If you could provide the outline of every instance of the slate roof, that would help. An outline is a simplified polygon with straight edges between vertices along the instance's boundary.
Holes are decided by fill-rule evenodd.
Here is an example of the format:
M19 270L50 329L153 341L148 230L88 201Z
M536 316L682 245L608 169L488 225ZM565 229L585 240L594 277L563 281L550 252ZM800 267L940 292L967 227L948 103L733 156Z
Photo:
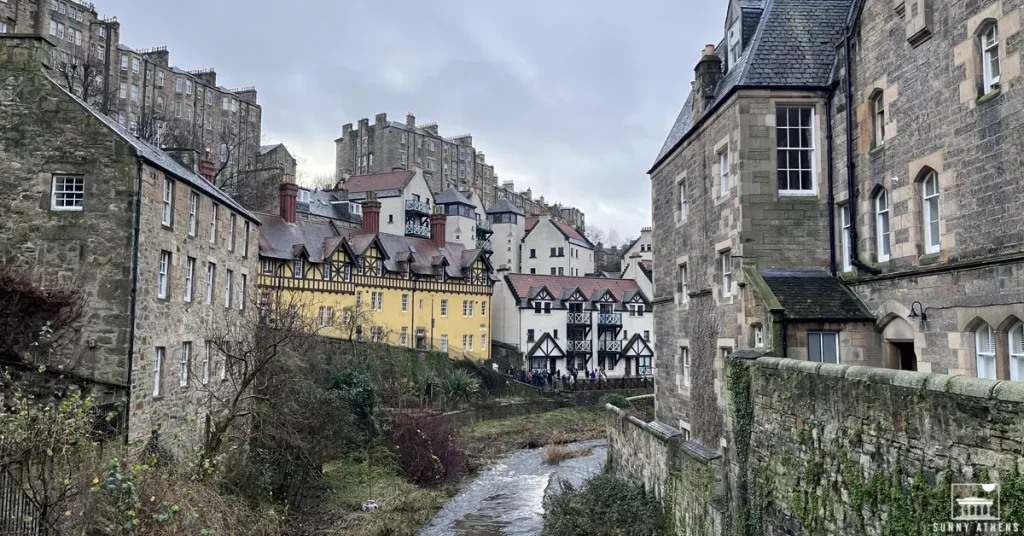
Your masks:
M594 245L588 240L578 231L570 225L562 221L551 220L551 223L568 239L590 249L594 249ZM540 220L536 217L527 217L525 227L526 234L530 233Z
M461 204L475 208L477 206L464 195L451 186L449 188L434 196L435 204L439 205L444 204Z
M342 200L334 193L327 191L310 191L309 203L297 202L296 207L297 212L307 213L326 218L355 223L362 223L362 217L349 211L349 207L348 203Z
M513 213L521 216L525 216L525 212L524 212L506 199L500 199L491 205L491 207L487 209L487 214L508 213Z
M310 262L322 262L324 257L325 241L336 234L333 226L329 223L317 223L305 221L298 221L294 224L288 224L279 216L263 214L256 214L261 223L260 236L260 255L271 258L289 260L294 258L294 246L299 245L305 246Z
M733 90L744 87L828 87L836 53L835 45L839 42L854 0L768 0L750 39L745 37L754 23L756 8L753 2L744 2L743 16L744 50L735 65L731 65L716 88L714 100L708 106L706 117L716 106L725 101ZM693 95L691 91L652 167L656 167L686 136L693 128L692 105Z
M362 175L353 175L343 182L343 188L350 192L362 193L364 192L384 190L400 190L404 188L415 175L415 171L409 170L401 170L382 173Z
M567 290L570 294L578 287L582 293L593 300L601 297L606 289L610 291L615 298L621 302L625 292L629 291L642 293L636 281L628 279L545 275L508 273L504 277L517 303L521 303L527 297L531 289L545 287L557 298L561 297Z
M57 81L50 79L53 83L89 113L100 121L135 149L137 154L151 164L223 204L247 219L254 222L259 222L256 215L244 208L236 202L227 194L196 173L182 165L161 149L139 138L112 118L106 116L71 93L63 89Z
M823 270L780 270L767 269L759 271L761 276L785 310L785 318L792 320L833 320L874 321L873 317L862 303L838 280Z
M279 143L276 143L278 144L262 145L260 146L259 153L260 155L264 155L272 151L283 144Z

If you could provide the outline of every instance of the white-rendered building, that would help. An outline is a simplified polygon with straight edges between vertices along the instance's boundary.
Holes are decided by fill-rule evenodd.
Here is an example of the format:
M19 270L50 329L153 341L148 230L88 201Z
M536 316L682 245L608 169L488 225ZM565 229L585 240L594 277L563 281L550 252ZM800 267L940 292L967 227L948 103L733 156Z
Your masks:
M651 227L643 227L641 231L640 237L631 244L622 254L623 269L626 262L634 253L639 253L642 260L653 261L653 233Z
M604 370L608 377L652 376L654 364L654 338L652 304L636 281L625 279L519 274L499 270L499 280L494 288L492 329L495 339L516 346L525 354L524 366L536 371L567 372L573 365L582 372Z
M494 267L507 267L510 271L517 272L521 271L520 259L522 251L522 240L525 234L526 217L523 211L507 200L501 198L487 210L488 218L493 230L492 240L494 252L491 262Z
M542 275L584 276L595 272L594 246L582 234L567 223L553 219L550 215L543 215L537 218L527 218L525 235L522 242L521 264L518 271L523 273Z
M645 260L640 252L636 252L623 260L623 271L620 278L635 280L646 296L653 296L653 275L652 270L653 264L653 260Z
M443 208L446 215L446 243L461 243L467 250L480 249L488 253L492 250L490 238L492 231L492 227L487 220L482 210L478 208L474 202L462 193L451 187L435 196L435 204Z
M411 170L398 170L385 173L349 176L338 183L338 188L348 191L348 200L359 203L366 199L368 193L373 192L381 204L380 217L380 232L391 234L430 238L429 218L434 206L433 197L420 167L415 167Z

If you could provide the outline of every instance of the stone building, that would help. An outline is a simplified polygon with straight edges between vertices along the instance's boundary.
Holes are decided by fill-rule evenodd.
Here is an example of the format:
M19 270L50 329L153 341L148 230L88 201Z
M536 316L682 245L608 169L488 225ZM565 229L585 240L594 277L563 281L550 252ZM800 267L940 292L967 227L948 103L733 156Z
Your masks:
M90 383L94 394L111 401L128 395L129 439L146 439L153 429L188 444L201 439L203 415L216 410L211 393L229 386L230 375L224 358L211 349L210 335L252 315L258 254L259 220L197 172L198 155L181 150L173 157L138 138L115 121L59 86L51 67L53 45L45 36L0 36L0 176L0 257L5 264L30 271L33 283L42 287L69 285L80 290L86 306L68 372Z
M720 45L707 47L696 67L694 85L651 171L654 223L654 303L660 355L676 355L659 361L657 418L695 434L707 447L718 447L719 437L708 437L704 416L693 413L694 400L722 400L723 358L733 351L750 349L796 359L1019 380L1024 353L1024 288L1019 190L1017 101L1019 2L968 3L951 0L772 0L731 1Z
M516 192L512 180L499 184L493 165L486 162L485 154L474 147L472 136L468 134L452 137L441 137L437 123L417 125L415 115L407 114L405 123L388 120L386 112L375 115L373 124L364 117L355 126L350 123L343 126L341 138L336 139L336 176L382 173L419 166L433 193L437 194L449 188L472 193L488 207L500 199L506 199L529 215L540 214L548 208L545 204L533 199L532 191ZM576 208L558 206L558 215L580 229L584 224L584 214Z

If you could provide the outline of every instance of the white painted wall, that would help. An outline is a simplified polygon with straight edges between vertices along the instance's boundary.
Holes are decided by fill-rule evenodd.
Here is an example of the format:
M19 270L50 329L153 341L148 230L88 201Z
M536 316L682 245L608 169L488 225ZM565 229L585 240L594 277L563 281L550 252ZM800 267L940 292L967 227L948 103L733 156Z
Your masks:
M593 250L570 242L552 222L550 216L542 216L534 228L525 237L522 241L521 273L533 273L547 275L583 276L594 271L594 255ZM557 257L551 257L551 248L562 248L563 256ZM531 249L536 253L535 259L530 257ZM556 269L553 275L551 269Z
M633 257L628 256L624 261L624 268L622 276L623 279L630 279L636 281L649 300L653 294L653 282L645 275L640 267L640 262L643 256Z
M446 243L457 243L461 244L467 249L476 249L476 223L475 219L459 216L448 216L446 222Z
M634 253L640 253L643 260L653 260L654 256L653 251L653 233L651 228L647 227L641 230L640 237L623 256L623 264L630 258L630 255Z
M521 266L522 238L525 233L525 217L519 216L516 224L506 223L498 223L493 225L494 233L491 238L495 250L491 260L494 266L498 267L504 264L514 273L522 273Z

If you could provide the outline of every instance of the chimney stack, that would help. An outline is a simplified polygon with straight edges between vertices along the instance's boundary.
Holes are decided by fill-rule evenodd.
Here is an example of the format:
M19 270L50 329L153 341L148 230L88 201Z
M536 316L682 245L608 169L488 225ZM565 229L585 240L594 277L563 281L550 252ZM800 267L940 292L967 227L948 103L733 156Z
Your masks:
M695 69L694 95L693 102L693 117L695 121L701 118L714 98L716 89L722 75L722 60L716 55L714 45L708 44L703 51L702 56Z
M362 204L362 227L364 231L375 234L379 233L381 203L377 200L375 192L367 192L366 200Z
M414 127L416 126L415 115L410 112L408 112L406 118L406 125L409 127Z
M189 148L167 148L162 150L188 170L198 174L200 170L199 168L200 154L197 150Z
M444 213L442 207L434 206L434 212L430 218L430 228L431 238L434 244L439 248L443 248L446 243L446 223L447 217Z
M204 160L199 163L199 174L205 178L209 182L213 184L216 173L216 169L214 163L208 160Z
M296 213L297 193L299 188L297 184L291 183L282 183L280 186L280 216L288 223L296 223Z

